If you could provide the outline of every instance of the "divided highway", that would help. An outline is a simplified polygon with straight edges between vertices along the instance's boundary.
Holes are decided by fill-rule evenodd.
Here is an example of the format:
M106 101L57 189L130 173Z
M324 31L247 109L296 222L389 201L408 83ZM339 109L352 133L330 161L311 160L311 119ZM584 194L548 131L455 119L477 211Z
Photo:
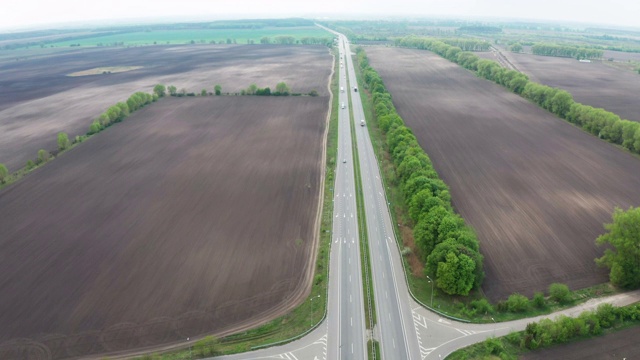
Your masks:
M281 359L302 360L367 359L366 334L359 235L350 121L349 114L352 110L362 183L369 247L361 251L369 251L372 269L373 288L377 319L373 336L380 344L380 358L387 360L405 359L422 360L441 360L454 351L493 336L504 336L511 332L524 330L527 323L560 315L576 316L583 311L594 309L602 302L622 306L640 301L640 290L592 300L584 304L549 315L495 324L470 324L447 319L417 303L410 295L406 281L378 165L367 127L359 124L365 118L359 92L353 91L357 83L348 41L343 35L322 27L338 36L342 64L338 65L339 85L344 91L339 90L339 111L338 149L335 184L333 191L333 232L332 236L327 319L314 330L299 340L283 345L246 353L220 357L215 359ZM348 107L350 94L352 107Z
M338 162L334 192L334 213L331 259L330 264L330 288L328 322L330 330L328 339L330 359L366 359L365 319L364 312L361 260L355 185L348 94L348 85L345 73L345 55L344 43L339 46L340 57L339 74L339 99Z
M353 113L356 124L356 139L359 158L370 255L371 260L374 295L377 317L376 333L379 337L381 357L385 359L419 359L419 353L416 334L413 324L411 309L411 299L406 288L402 264L394 260L392 255L398 252L389 211L377 161L366 125L361 125L361 121L365 119L363 107L359 93L350 88L352 96ZM347 60L347 65L350 83L357 87L357 82L353 62L350 55ZM344 36L340 35L341 42L345 43L346 50L350 53L349 45Z

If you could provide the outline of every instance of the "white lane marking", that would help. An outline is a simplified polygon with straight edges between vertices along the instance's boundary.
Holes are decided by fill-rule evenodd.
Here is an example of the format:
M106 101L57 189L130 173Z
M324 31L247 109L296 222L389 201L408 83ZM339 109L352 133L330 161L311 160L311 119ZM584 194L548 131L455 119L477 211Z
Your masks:
M353 326L353 318L352 317L350 318L351 326Z

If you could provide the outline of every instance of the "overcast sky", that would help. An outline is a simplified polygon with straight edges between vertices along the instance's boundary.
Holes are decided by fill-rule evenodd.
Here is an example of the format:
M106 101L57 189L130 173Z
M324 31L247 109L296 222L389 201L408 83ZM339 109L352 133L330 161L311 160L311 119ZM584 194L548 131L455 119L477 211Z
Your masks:
M301 16L312 17L321 14L338 14L343 16L374 15L406 15L417 16L486 17L555 20L640 27L640 0L527 0L323 0L312 1L298 0L105 0L0 0L0 29L29 27L55 23L79 22L86 24L92 21L152 19L163 18L162 21L169 21L173 18L196 17L200 19L240 18Z

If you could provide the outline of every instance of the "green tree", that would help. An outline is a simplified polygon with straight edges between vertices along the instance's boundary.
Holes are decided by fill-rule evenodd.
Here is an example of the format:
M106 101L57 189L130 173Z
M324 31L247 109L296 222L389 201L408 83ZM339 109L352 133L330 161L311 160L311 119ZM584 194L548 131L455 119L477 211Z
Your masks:
M640 287L640 207L635 208L631 207L626 212L617 207L612 216L613 222L609 224L605 224L605 228L608 232L598 237L596 243L599 245L609 244L612 248L606 249L604 255L595 261L598 265L610 268L610 281L615 285L625 288L636 288Z
M206 89L202 89L200 95L203 96L207 96L207 92Z
M166 88L165 85L161 84L157 84L153 89L153 92L159 96L157 97L164 97L166 92Z
M511 45L510 50L517 53L522 52L523 48L521 44L517 43L513 43L515 44Z
M66 133L62 132L59 132L57 138L58 149L61 151L62 151L66 149L70 146L70 142Z
M549 292L550 298L556 301L561 304L568 303L571 299L571 292L567 285L559 283L554 283L549 286Z
M100 132L102 129L102 127L99 121L97 120L96 120L90 125L89 134L94 134Z
M311 90L308 95L312 97L316 97L320 94L318 94L317 90L313 89L315 90Z
M471 258L466 255L461 253L457 254L450 252L446 256L446 261L438 263L436 278L437 286L446 293L452 295L468 295L474 284L475 277L474 273L475 267L475 263Z
M276 93L278 93L281 95L289 95L290 91L290 89L288 85L284 82L281 82L276 85Z
M0 163L0 183L4 184L9 173L7 168L4 164Z
M168 88L168 90L171 96L175 96L177 92L177 88L175 86L171 85Z
M26 167L29 171L30 170L35 167L35 162L34 164L33 160L28 160L26 164Z
M217 95L217 96L221 95L221 91L222 89L221 85L217 84L214 87L215 95Z
M39 164L40 164L44 163L48 161L50 157L50 153L47 151L43 149L42 149L38 151L37 160Z
M250 95L255 95L258 89L257 85L256 84L252 84L248 87L247 92L247 94Z

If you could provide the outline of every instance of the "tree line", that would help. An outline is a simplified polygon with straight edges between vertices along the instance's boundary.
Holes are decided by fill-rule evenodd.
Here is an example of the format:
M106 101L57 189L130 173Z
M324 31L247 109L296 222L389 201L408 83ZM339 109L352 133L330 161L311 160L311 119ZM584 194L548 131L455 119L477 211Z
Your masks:
M470 39L458 38L456 39L443 39L442 41L447 44L453 46L459 47L464 51L488 51L490 47L490 43L486 41L482 40Z
M479 288L484 278L483 257L479 251L479 244L475 233L452 208L448 187L439 177L432 164L431 160L418 143L417 139L398 114L392 102L391 97L378 73L370 65L363 49L356 49L359 66L362 70L364 81L371 92L376 116L381 130L385 136L391 158L396 170L395 179L391 182L400 188L407 203L410 217L414 224L413 231L419 257L426 264L424 273L434 277L437 287L448 294L461 295L468 295L472 289Z
M566 91L530 81L526 75L516 71L504 68L493 60L482 59L470 52L464 51L458 47L452 46L436 39L416 37L412 36L396 40L396 45L401 46L422 49L431 51L474 72L480 77L493 81L548 110L560 117L609 142L620 145L632 152L640 153L640 123L621 119L618 115L600 108L596 108L574 101L572 95Z
M580 59L595 59L602 58L604 51L599 49L590 48L567 45L563 45L543 43L537 43L531 47L532 53L536 55L563 57L570 57Z
M39 149L35 160L28 160L25 167L19 170L14 173L14 179L33 169L38 166L47 162L57 155L73 146L74 144L81 143L89 137L101 131L115 123L123 121L128 115L150 103L157 101L160 97L164 96L164 85L157 85L154 89L154 93L137 92L132 95L124 102L120 102L110 107L103 113L96 118L91 124L88 132L84 135L78 135L72 140L69 139L68 134L61 132L57 134L57 141L58 149L52 152L44 149ZM5 165L0 163L0 185L6 183L9 179L10 175Z

